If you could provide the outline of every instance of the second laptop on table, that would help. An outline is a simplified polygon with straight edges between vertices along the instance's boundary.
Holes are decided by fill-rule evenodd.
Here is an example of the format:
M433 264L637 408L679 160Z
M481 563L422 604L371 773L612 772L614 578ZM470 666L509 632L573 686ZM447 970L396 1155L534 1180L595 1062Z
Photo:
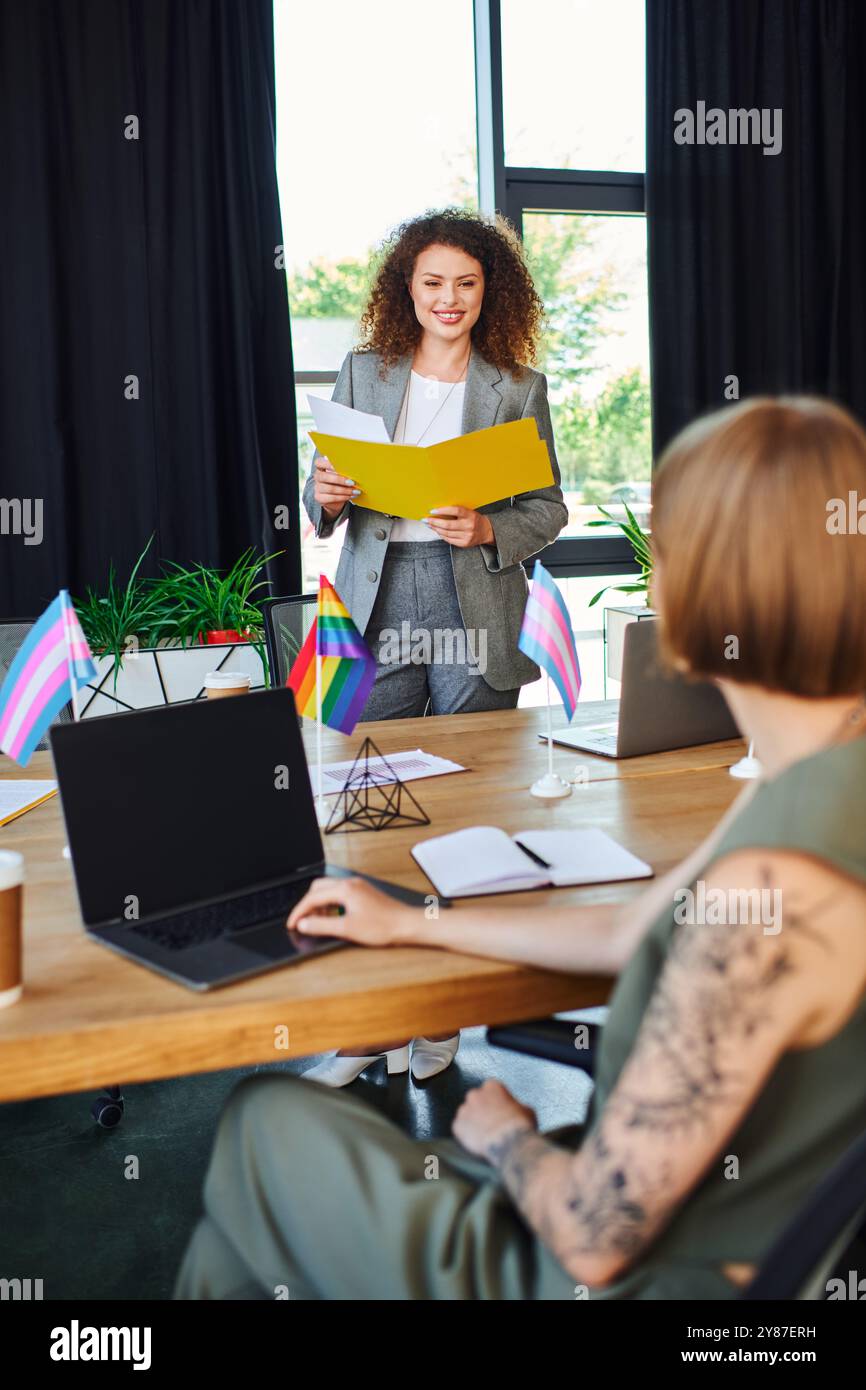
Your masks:
M710 682L692 680L664 668L657 646L658 623L654 620L629 622L624 633L622 679L618 718L605 725L574 724L553 732L554 744L615 758L626 758L741 737L738 728L721 692Z

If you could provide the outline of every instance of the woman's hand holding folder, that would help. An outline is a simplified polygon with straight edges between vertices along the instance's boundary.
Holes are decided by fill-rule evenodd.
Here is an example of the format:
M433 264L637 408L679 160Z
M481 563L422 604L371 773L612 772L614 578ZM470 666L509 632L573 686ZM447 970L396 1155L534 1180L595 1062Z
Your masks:
M325 457L316 458L314 481L314 496L329 521L338 516L347 502L351 502L360 492L351 479L345 478L334 470L329 460Z

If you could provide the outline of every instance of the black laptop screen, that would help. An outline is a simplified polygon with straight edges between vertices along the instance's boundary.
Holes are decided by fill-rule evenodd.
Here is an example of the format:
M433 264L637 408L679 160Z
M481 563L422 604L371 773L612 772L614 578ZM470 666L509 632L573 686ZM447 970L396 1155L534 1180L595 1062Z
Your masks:
M58 725L52 732L52 744L83 918L88 925L144 918L220 896L234 895L288 877L301 868L319 869L324 859L292 693L284 688L100 718L73 725Z

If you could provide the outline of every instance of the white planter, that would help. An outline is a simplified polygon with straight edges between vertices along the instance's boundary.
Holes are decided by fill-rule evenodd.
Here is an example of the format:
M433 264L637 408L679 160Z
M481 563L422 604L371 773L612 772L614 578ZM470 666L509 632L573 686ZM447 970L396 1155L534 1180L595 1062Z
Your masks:
M248 673L252 679L252 688L262 688L265 683L263 667L257 650L252 644L238 643L143 649L126 655L114 682L114 661L112 656L94 656L97 674L93 681L79 692L79 705L82 718L90 718L126 710L134 710L204 698L204 678L208 672L220 669Z
M618 681L622 679L622 660L625 629L629 623L656 618L656 612L645 605L608 607L605 612L606 671L609 678Z

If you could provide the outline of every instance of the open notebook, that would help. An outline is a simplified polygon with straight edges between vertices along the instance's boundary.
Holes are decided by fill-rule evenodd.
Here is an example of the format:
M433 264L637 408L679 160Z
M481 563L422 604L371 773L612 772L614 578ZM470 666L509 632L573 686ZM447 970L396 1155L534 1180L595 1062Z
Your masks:
M599 829L524 831L510 837L498 827L478 826L426 840L414 846L411 853L440 895L451 898L520 891L551 886L575 886L651 877L654 870Z

